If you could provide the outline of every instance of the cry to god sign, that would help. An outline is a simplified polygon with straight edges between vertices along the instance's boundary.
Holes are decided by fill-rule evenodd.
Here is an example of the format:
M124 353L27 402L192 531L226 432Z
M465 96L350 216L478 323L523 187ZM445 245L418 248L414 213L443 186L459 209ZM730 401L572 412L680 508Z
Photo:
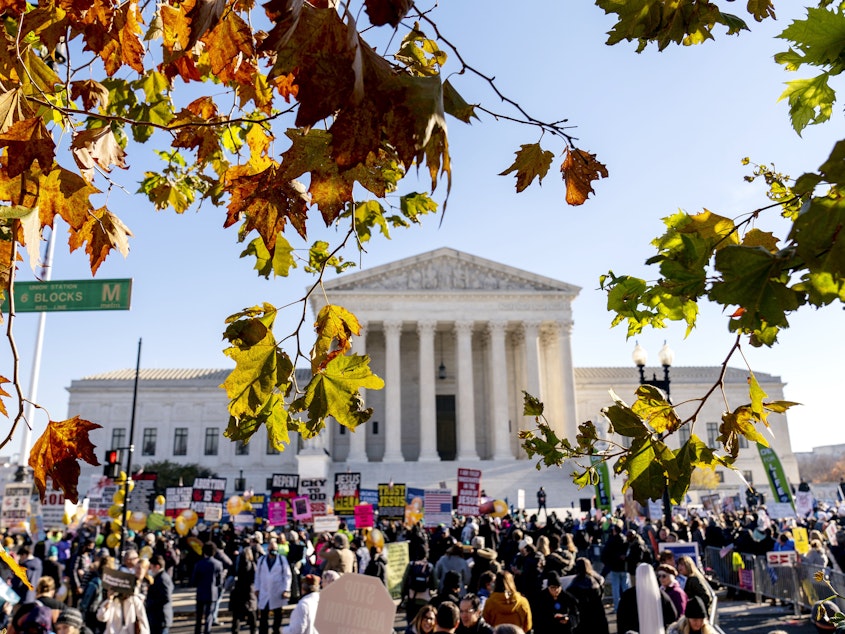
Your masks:
M322 591L315 620L315 627L322 634L390 634L393 630L396 608L386 587L377 577L358 574L347 574L333 582Z

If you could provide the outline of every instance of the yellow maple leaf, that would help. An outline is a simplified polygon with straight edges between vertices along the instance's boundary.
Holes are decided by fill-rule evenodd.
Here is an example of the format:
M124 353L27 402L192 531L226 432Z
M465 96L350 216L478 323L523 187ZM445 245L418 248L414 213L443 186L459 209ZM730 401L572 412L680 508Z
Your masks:
M29 590L33 590L34 588L28 579L26 569L20 566L12 555L1 546L0 547L0 560L7 565L14 575L20 579Z
M129 247L128 240L133 234L116 215L112 214L107 208L103 207L91 213L87 221L79 230L72 232L69 241L70 250L73 251L84 244L85 250L89 257L92 274L96 274L99 267L113 249L117 248L124 257L128 257Z
M34 470L34 480L43 501L46 491L46 478L51 477L54 490L62 490L66 498L74 503L78 502L78 482L80 471L78 460L81 459L96 467L100 464L94 452L95 446L89 441L88 433L102 426L75 416L70 419L62 421L50 421L41 437L36 441L31 450L28 464Z
M584 204L590 193L595 193L591 185L592 181L602 177L608 178L608 171L606 166L596 160L596 156L578 148L567 148L561 168L566 185L566 202L572 206Z

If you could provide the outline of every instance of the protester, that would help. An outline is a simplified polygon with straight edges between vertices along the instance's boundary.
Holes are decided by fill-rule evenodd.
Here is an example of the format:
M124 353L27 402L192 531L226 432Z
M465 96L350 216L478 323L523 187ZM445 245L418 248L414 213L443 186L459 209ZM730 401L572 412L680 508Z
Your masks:
M273 611L273 634L280 634L282 621L282 607L288 603L291 584L291 571L286 558L278 554L278 542L272 537L269 541L267 554L258 561L256 568L255 585L257 594L259 613L259 634L267 634L269 627L269 613Z
M577 599L579 610L579 622L573 631L578 634L609 634L609 626L602 602L604 591L604 578L593 570L592 564L587 558L579 557L575 563L575 576L566 590Z
M484 619L482 615L481 602L478 596L472 593L468 593L460 600L459 609L460 623L455 634L492 634L493 628Z
M503 623L509 623L517 625L527 632L532 629L532 615L530 606L526 598L517 591L513 576L509 571L502 571L496 575L493 591L485 603L482 616L493 627Z
M55 622L55 634L80 634L84 626L82 613L77 609L72 607L66 606L59 615Z
M332 540L332 546L323 550L321 556L324 562L323 567L324 570L333 570L341 574L357 572L357 559L355 555L349 548L349 539L344 533L338 532Z
M217 551L215 544L211 542L205 542L202 547L202 558L194 567L190 584L196 588L195 629L195 634L210 634L213 625L214 611L214 606L219 596L224 576L224 568L221 562L214 556Z
M154 555L150 563L150 571L153 577L153 581L148 590L145 601L145 605L150 626L151 634L168 634L173 622L174 615L173 608L173 602L174 582L165 569L166 563L163 555Z
M258 611L258 602L255 585L256 567L254 559L254 550L248 546L242 548L235 562L235 582L230 594L229 604L232 617L232 634L238 634L240 621L245 621L249 629L250 634L256 634L257 626L256 612Z
M678 561L678 572L686 578L683 589L688 598L695 596L699 597L704 603L706 612L710 615L715 595L707 581L691 557L687 556L681 556Z
M540 593L536 606L532 611L535 630L547 634L569 634L577 628L579 621L579 612L576 598L571 594L563 589L560 577L555 571L546 574L547 587Z
M715 630L710 624L707 619L707 613L703 601L697 596L692 598L688 601L683 617L669 627L667 634L715 634Z
M434 632L443 632L454 633L459 623L459 610L457 605L447 600L437 608L436 622Z
M290 618L290 624L283 629L283 634L318 634L315 626L316 616L320 598L320 579L317 575L309 574L303 580L301 586L302 596L295 606Z
M431 605L424 605L419 609L414 617L409 623L405 630L405 634L429 634L434 631L436 623L437 609Z
M679 616L673 602L658 584L654 569L649 563L640 563L636 569L634 585L622 594L617 612L617 632L649 632L655 634L664 634L666 625L675 622Z
M662 564L657 567L657 575L658 581L662 588L670 598L675 606L678 613L684 615L688 598L677 579L678 573L676 568L668 564Z
M136 593L123 595L110 591L100 606L97 615L99 620L105 623L105 634L151 634L143 599Z

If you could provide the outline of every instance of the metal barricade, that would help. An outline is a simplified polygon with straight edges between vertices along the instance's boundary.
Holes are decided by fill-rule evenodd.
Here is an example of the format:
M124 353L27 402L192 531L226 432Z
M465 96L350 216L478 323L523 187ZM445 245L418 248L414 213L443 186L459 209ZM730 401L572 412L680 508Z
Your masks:
M794 565L770 565L765 556L729 551L709 546L705 551L704 561L705 573L727 587L754 593L756 602L760 602L764 599L772 599L792 604L795 615L799 616L802 607L809 609L816 601L831 599L845 612L845 600L836 598L829 584L841 592L845 589L845 574L829 569L798 562Z

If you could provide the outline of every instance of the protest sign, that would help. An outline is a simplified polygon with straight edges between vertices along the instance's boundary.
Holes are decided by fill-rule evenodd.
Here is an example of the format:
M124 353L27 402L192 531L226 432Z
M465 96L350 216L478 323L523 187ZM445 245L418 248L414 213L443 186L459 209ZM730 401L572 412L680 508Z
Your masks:
M479 516L479 499L482 470L459 468L457 478L457 514L465 516Z
M328 511L327 505L328 501L327 482L327 478L310 478L306 479L301 479L299 492L301 496L305 496L309 499L311 514L314 516L326 515Z
M134 594L138 579L133 573L120 571L116 569L104 568L102 571L102 583L106 590L122 595L126 596Z
M406 497L406 486L404 483L400 484L396 484L392 483L378 485L378 501L379 515L380 519L397 520L403 520L405 515Z
M350 516L354 516L354 508L360 501L361 472L335 473L334 511L336 515Z
M315 622L316 629L322 634L363 634L388 633L393 631L396 607L386 587L377 577L360 574L347 574L342 576L321 591Z

